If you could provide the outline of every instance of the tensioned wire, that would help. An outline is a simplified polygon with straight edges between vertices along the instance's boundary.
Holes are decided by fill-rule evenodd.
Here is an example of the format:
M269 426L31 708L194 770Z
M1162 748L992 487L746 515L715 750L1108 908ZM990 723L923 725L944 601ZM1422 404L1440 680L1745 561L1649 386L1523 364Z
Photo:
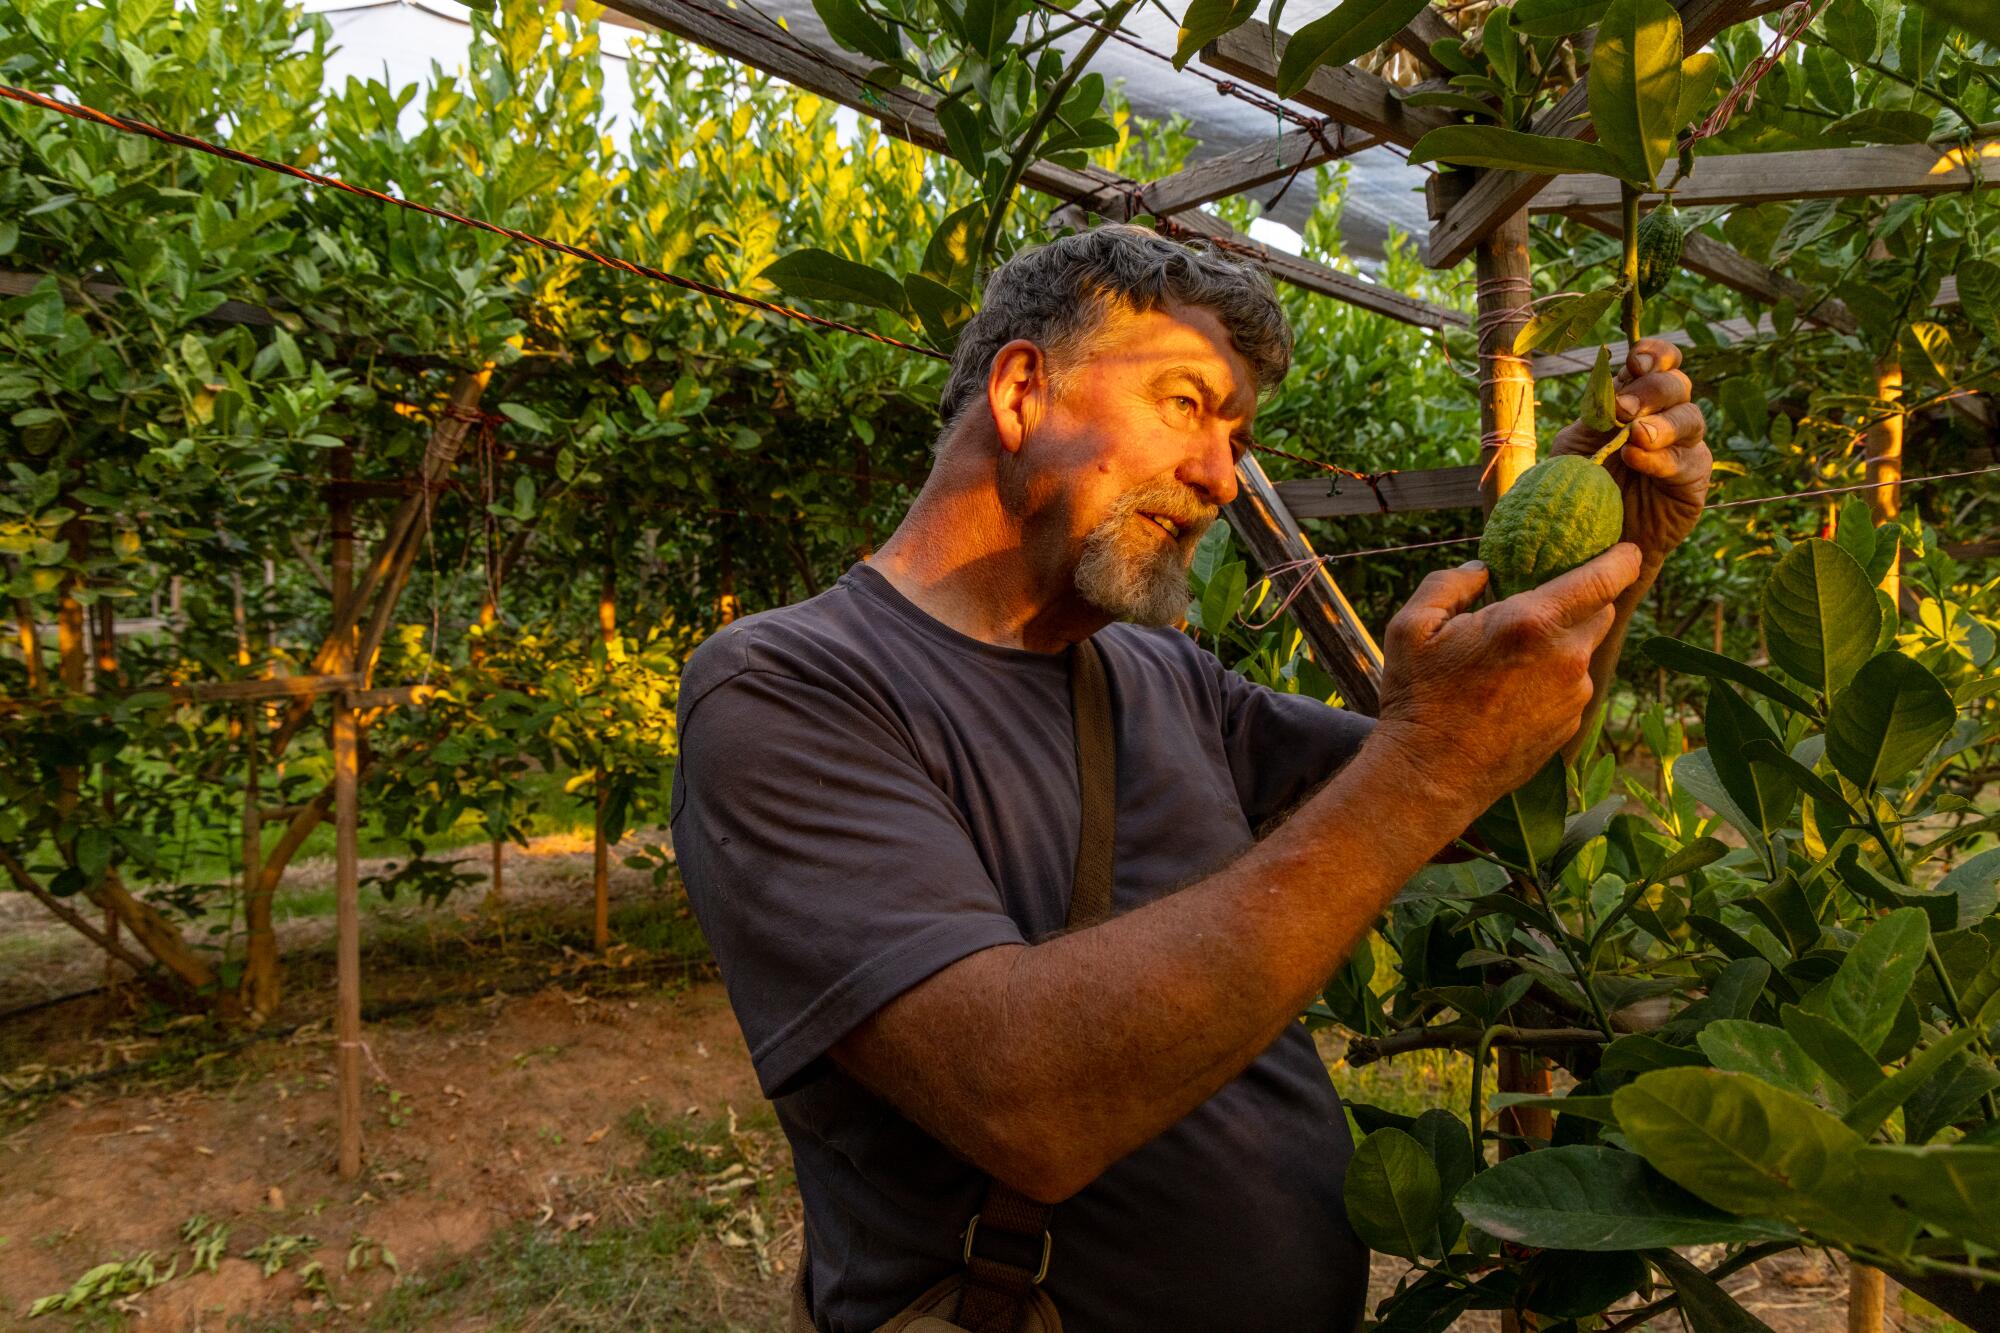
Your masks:
M939 360L949 360L945 353L867 329L819 316L650 266L361 186L289 164L285 164L129 118L10 85L0 84L0 97L106 127L290 177L505 237L514 241L824 329L848 333ZM1893 486L1909 486L1998 472L2000 464L1980 469L1749 498L1706 506L1715 509L1744 507ZM1317 556L1266 571L1270 574L1346 559L1470 543L1478 538L1466 537ZM1379 482L1390 473L1361 473L1262 444L1252 447L1370 484L1382 504Z

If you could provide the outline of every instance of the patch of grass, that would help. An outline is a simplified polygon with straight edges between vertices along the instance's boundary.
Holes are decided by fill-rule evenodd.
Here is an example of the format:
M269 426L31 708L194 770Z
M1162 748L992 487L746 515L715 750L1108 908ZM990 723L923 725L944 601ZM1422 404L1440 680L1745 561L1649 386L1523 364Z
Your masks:
M700 1121L657 1119L643 1107L627 1117L622 1126L645 1146L642 1161L614 1182L632 1222L596 1225L572 1231L521 1222L496 1236L483 1249L436 1273L409 1275L374 1311L366 1327L379 1333L429 1328L474 1317L511 1330L658 1329L686 1333L739 1333L771 1327L784 1291L782 1275L734 1274L727 1284L716 1281L715 1264L750 1265L761 1240L716 1240L761 1228L764 1237L789 1182L788 1158L775 1135L775 1115L762 1102L749 1116Z
M1328 1051L1331 1077L1343 1101L1370 1104L1396 1114L1414 1116L1434 1107L1446 1108L1463 1119L1470 1103L1471 1059L1463 1052L1440 1050L1413 1051L1354 1068L1335 1058L1339 1043L1334 1051ZM1486 1086L1490 1093L1494 1086L1490 1068Z

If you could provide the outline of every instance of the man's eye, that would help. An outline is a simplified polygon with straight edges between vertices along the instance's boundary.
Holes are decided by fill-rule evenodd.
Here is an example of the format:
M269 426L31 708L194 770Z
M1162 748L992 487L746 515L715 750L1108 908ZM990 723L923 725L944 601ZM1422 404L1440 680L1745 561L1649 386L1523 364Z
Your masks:
M1167 401L1170 407L1178 413L1191 417L1197 413L1200 405L1197 401L1190 397L1182 395L1171 396Z

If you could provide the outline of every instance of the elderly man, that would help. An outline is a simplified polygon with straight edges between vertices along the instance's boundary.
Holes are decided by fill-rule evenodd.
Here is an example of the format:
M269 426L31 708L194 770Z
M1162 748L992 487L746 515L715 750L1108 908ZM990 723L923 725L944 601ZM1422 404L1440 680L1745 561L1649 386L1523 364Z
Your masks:
M1430 575L1388 627L1378 720L1252 686L1177 631L1194 544L1232 496L1259 397L1287 372L1291 335L1261 273L1130 227L1103 227L1021 253L994 273L956 352L941 406L947 422L928 481L889 542L815 599L736 622L704 643L684 673L672 824L685 882L796 1160L809 1258L793 1323L839 1333L880 1328L913 1305L978 1329L1146 1330L1349 1330L1360 1317L1368 1256L1345 1222L1341 1183L1352 1145L1329 1075L1297 1019L1408 878L1569 739L1607 679L1632 608L1701 510L1710 467L1700 416L1670 345L1641 343L1619 384L1632 438L1612 465L1628 499L1624 543L1539 590L1480 606L1488 577L1477 561ZM1094 875L1110 881L1109 910L1070 913ZM1602 441L1573 425L1556 447L1586 452ZM1098 777L1106 809L1084 813Z

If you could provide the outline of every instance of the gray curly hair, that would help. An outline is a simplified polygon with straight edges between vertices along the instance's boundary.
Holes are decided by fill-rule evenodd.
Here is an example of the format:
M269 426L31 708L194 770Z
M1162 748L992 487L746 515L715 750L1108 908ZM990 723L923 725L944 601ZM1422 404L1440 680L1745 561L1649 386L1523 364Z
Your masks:
M1024 338L1040 347L1048 361L1052 392L1060 397L1071 375L1092 353L1097 335L1118 314L1147 312L1175 302L1215 313L1254 372L1261 392L1274 388L1289 371L1293 337L1266 273L1230 258L1200 242L1185 245L1131 224L1107 224L1022 250L993 272L986 283L981 308L960 334L940 402L946 436L982 394L994 357L1007 343Z

